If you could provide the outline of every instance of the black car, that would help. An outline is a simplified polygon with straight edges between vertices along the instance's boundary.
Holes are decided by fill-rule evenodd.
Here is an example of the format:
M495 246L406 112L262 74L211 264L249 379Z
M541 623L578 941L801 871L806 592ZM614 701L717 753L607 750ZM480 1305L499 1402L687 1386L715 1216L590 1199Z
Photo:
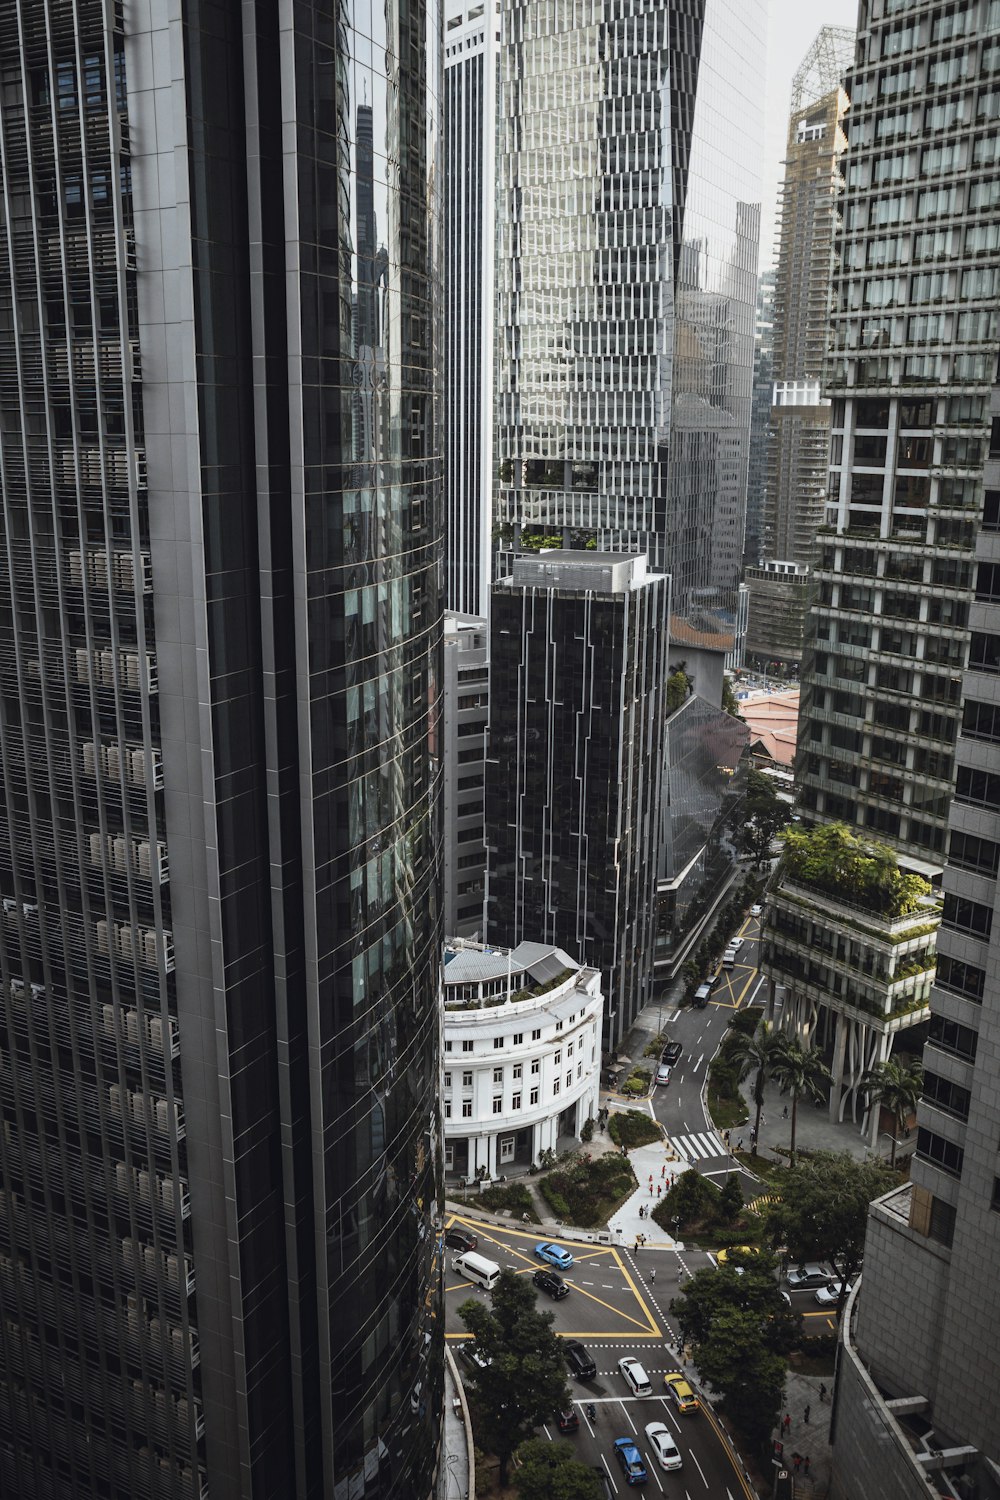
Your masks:
M445 1233L445 1245L449 1248L465 1252L474 1251L478 1243L477 1237L461 1227L453 1226Z
M571 1373L573 1377L579 1380L588 1381L596 1378L596 1364L582 1343L577 1340L570 1340L563 1344L565 1357Z
M672 1066L676 1064L683 1052L683 1045L677 1041L672 1041L667 1043L663 1050L661 1061L665 1064Z
M545 1269L539 1269L534 1272L532 1279L535 1285L555 1300L561 1300L567 1296L570 1289L560 1276L553 1272Z
M570 1407L564 1410L560 1410L555 1413L555 1418L559 1432L566 1433L577 1431L580 1425L579 1417L574 1407Z

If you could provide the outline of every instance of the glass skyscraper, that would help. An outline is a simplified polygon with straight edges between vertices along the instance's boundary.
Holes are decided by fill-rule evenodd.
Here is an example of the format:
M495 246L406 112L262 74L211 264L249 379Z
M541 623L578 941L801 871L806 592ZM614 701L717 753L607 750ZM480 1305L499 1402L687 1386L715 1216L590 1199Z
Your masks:
M5 1496L267 1500L428 1496L436 1469L441 1350L437 1232L441 560L437 103L441 50L437 10L422 3L241 5L214 0L8 0L0 6L0 533L0 801L0 1488Z
M742 549L753 357L759 212L757 184L765 14L763 1L695 0L649 6L630 0L610 10L592 0L568 10L552 1L507 0L502 12L498 129L497 382L497 520L503 544L516 546L542 535L559 545L645 552L674 578L673 609L726 650L733 637Z

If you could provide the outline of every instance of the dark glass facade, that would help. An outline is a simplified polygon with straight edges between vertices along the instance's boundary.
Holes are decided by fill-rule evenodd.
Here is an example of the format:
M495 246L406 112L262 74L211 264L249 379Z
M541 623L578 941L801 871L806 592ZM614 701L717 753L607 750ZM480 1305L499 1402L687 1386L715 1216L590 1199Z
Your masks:
M441 49L437 11L421 6L250 5L188 0L178 7L31 0L0 8L0 245L0 472L5 576L0 592L0 752L3 756L0 1212L0 1488L20 1497L425 1497L433 1487L440 1392L438 1205L439 729L442 558L438 371L437 104Z
M653 564L672 574L675 611L725 651L732 645L742 550L753 356L759 205L755 202L764 26L761 1L687 0L679 4L582 4L569 13L555 4L509 0L502 10L498 130L497 386L497 517L502 539L512 544L539 532L565 546L647 552Z
M517 559L512 578L494 586L491 607L491 692L486 774L486 817L489 860L487 929L490 943L551 942L579 954L584 965L601 970L605 998L605 1047L613 1047L651 996L653 952L652 932L665 725L666 639L669 579L645 573L645 559L567 550L538 559Z

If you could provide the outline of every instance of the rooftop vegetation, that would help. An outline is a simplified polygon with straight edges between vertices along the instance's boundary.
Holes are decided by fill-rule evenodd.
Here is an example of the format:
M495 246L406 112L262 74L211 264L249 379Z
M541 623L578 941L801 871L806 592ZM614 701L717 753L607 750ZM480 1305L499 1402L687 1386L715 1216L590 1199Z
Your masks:
M782 870L787 876L809 888L868 910L875 916L892 920L917 911L931 891L930 884L921 876L900 871L895 851L885 845L856 836L845 824L834 823L807 830L792 827L781 836L783 841Z

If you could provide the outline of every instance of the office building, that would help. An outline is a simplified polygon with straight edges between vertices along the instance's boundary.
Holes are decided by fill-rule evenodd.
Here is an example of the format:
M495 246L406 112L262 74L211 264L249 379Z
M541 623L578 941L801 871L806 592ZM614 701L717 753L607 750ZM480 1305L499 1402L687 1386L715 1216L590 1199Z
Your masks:
M763 556L768 434L773 390L774 314L775 273L772 268L759 276L755 323L754 359L752 388L744 549L745 562L749 566L756 565Z
M558 1154L577 1145L586 1120L596 1121L599 1107L603 1002L598 971L582 967L559 947L522 941L513 951L449 939L445 949L444 986L444 1129L446 1174L470 1182L529 1168L548 1150Z
M494 256L497 44L499 25L496 0L445 0L443 201L445 310L444 335L446 554L446 605L450 611L468 615L484 615L488 607L492 560Z
M645 557L564 549L515 558L512 575L494 585L491 609L490 729L487 754L488 942L513 946L525 941L555 944L600 973L605 1003L604 1046L613 1048L651 995L654 903L665 747L668 579L648 571Z
M961 706L961 673L969 658L975 532L983 501L983 466L990 437L990 392L997 364L997 294L1000 287L1000 198L996 187L999 39L990 0L960 6L863 6L854 65L844 84L850 103L840 216L834 239L835 262L829 378L831 442L827 500L816 571L816 600L809 617L796 774L802 811L809 819L846 821L888 839L910 865L934 876L942 869ZM979 633L970 663L986 648Z
M759 220L759 151L765 12L763 0L691 0L683 5L626 3L611 20L594 0L560 13L519 0L506 0L502 11L497 152L497 528L502 546L544 545L647 553L651 566L672 576L675 612L726 651L733 649L742 552L750 415Z
M318 1500L319 1496L426 1497L434 1487L441 1388L436 1202L438 1179L441 571L436 188L440 29L434 9L393 5L335 24L325 6L27 0L0 8L0 461L5 568L0 585L0 893L0 1302L0 1492L18 1499Z
M780 201L773 313L773 384L768 438L766 497L760 566L747 570L751 611L746 652L757 664L782 670L801 665L808 600L808 576L824 514L829 453L830 406L821 389L829 324L834 225L843 182L838 165L847 143L843 125L849 102L840 82L854 55L854 32L845 28L823 27L795 75Z
M444 818L444 929L459 939L484 933L486 859L484 797L489 681L487 620L447 613L444 624L443 810Z
M1000 445L996 440L984 467L985 505L975 547L975 581L970 611L973 660L963 678L963 724L958 740L936 978L932 989L929 1036L923 1053L924 1089L917 1115L917 1143L908 1181L871 1206L862 1283L843 1330L835 1413L832 1493L839 1500L865 1500L875 1489L890 1500L916 1500L931 1489L951 1495L996 1495L1000 1462L1000 1415L994 1395L1000 1320L993 1282L1000 1259L1000 1101L996 1087L1000 1061L1000 931L997 919L1000 816ZM991 417L1000 433L1000 389L993 389Z

